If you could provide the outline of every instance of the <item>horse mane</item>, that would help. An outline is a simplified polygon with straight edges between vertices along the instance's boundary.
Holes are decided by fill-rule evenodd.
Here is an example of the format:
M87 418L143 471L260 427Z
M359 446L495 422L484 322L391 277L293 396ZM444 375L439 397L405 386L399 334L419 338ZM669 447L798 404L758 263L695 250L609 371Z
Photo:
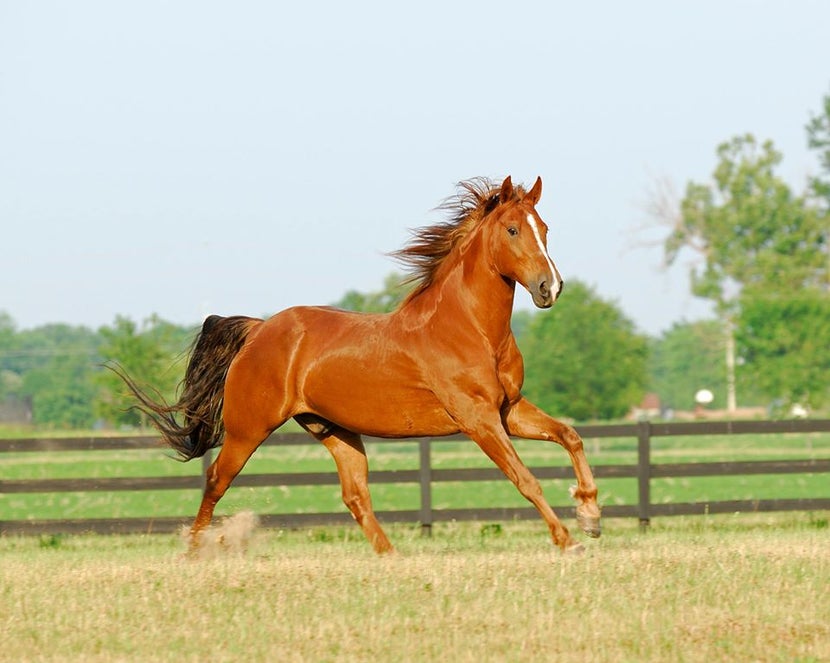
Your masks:
M447 220L436 224L411 230L411 240L405 247L389 254L409 270L409 275L404 279L403 284L415 284L405 301L412 299L433 283L439 267L456 246L501 202L500 197L501 185L485 177L476 177L458 183L456 193L443 201L436 209L444 212L449 216ZM523 198L526 192L523 187L515 186L514 197Z

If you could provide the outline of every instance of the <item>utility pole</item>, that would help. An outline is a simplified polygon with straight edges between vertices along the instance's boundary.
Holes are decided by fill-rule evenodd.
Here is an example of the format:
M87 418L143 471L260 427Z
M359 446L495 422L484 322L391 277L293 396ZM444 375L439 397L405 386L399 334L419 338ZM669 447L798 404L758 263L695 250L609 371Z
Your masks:
M735 414L737 407L735 368L735 325L731 314L726 316L725 327L725 352L726 374L727 396L727 411L730 415Z

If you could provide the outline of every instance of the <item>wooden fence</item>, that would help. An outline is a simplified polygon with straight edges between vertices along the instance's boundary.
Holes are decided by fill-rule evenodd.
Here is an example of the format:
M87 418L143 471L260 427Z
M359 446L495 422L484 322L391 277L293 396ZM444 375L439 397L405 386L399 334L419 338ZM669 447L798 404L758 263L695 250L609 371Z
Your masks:
M830 498L790 499L765 499L652 504L650 497L650 483L652 478L807 473L830 473L830 458L725 462L653 464L651 460L651 442L654 437L671 436L795 433L830 433L830 420L789 420L664 423L640 423L576 427L584 439L636 437L638 463L625 465L598 465L592 468L598 480L609 478L636 478L638 485L637 505L608 505L603 508L603 517L637 518L644 528L654 516L830 509ZM418 439L419 467L414 470L375 471L370 474L370 483L412 483L420 485L420 508L416 510L378 511L381 522L419 523L427 534L435 522L456 520L503 521L539 517L534 508L434 509L432 501L432 485L439 482L506 480L497 468L437 469L431 465L431 443L454 438ZM203 473L211 459L205 457L201 475L166 477L4 480L0 471L0 508L6 495L16 493L49 493L83 491L151 491L181 489L200 490L203 484ZM190 522L190 518L133 518L54 520L6 520L0 511L0 534L109 533L152 533L171 532ZM93 437L62 439L0 439L0 468L4 452L54 452L88 450L117 450L158 448L158 437ZM339 483L336 472L321 473L239 474L233 486L284 486L335 485ZM351 522L351 518L344 506L341 512L260 515L260 523L266 527L292 528ZM306 434L276 434L266 441L266 445L304 445L318 443ZM573 479L573 469L569 466L531 468L538 479ZM574 518L574 505L553 506L564 517Z

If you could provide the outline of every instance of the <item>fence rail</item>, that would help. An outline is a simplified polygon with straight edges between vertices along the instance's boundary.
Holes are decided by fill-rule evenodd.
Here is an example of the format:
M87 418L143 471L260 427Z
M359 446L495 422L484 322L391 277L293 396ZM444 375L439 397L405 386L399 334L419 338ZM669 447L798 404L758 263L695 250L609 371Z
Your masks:
M652 504L650 498L650 484L652 478L706 476L732 476L757 474L830 473L830 458L701 463L697 462L656 464L651 463L651 442L654 437L678 436L791 433L830 433L830 420L789 420L785 421L741 421L626 424L576 427L583 438L637 438L637 464L599 465L592 468L597 478L637 478L638 504L605 506L602 514L607 517L638 518L642 526L647 526L652 517L740 512L756 512L830 509L830 498L734 500ZM431 462L431 443L460 438L418 439L419 467L414 470L372 471L370 478L372 484L418 484L420 488L420 509L414 510L378 511L378 518L384 522L419 522L426 533L435 522L457 520L508 520L538 518L533 508L434 509L432 502L432 484L443 482L505 480L497 468L435 469ZM0 480L0 498L7 494L106 491L200 490L210 458L205 457L201 476ZM131 518L52 520L4 520L0 515L0 534L97 533L156 533L176 531L191 518ZM158 437L136 437L40 438L0 440L0 454L17 452L113 451L158 448ZM339 481L336 472L241 474L233 485L253 487L337 485ZM351 522L351 517L345 509L341 512L263 515L259 519L265 527L301 527ZM265 445L304 445L317 443L304 433L274 434ZM538 479L568 479L573 477L572 467L531 467ZM574 518L573 504L553 507L564 516Z

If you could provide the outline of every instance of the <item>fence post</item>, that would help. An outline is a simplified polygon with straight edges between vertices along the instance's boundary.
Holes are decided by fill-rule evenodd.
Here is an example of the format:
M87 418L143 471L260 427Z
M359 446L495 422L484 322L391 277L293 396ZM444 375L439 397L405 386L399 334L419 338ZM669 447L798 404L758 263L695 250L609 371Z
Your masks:
M640 421L637 426L638 442L638 462L637 466L638 486L638 513L641 533L647 531L650 523L650 448L651 426L650 421Z
M203 493L205 488L206 487L207 475L208 470L212 463L212 450L208 449L202 458L201 481L201 489Z
M431 478L431 442L430 438L419 438L419 477L421 502L420 507L420 512L421 532L422 536L431 536L432 530Z

